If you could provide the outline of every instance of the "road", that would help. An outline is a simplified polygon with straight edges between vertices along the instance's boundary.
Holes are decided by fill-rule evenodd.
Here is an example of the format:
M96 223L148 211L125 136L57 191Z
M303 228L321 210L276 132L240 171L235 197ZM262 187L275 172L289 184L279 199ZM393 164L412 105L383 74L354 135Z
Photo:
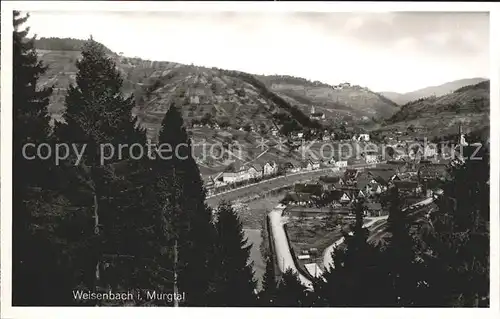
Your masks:
M280 204L276 207L269 213L270 227L272 237L274 241L274 245L276 257L280 271L283 273L290 269L297 274L300 281L306 288L312 290L312 282L304 276L298 272L291 253L291 249L289 245L283 225L283 221L282 214L285 206Z
M285 175L262 181L257 183L246 185L237 189L233 189L220 193L208 196L206 201L209 206L215 208L221 200L231 201L256 194L264 193L264 192L294 184L299 182L318 178L326 173L337 175L342 174L346 168L342 168L338 171L334 171L331 167L325 168L309 171L304 171ZM374 165L362 164L348 166L347 168L363 168L372 166Z
M340 174L344 171L333 172L331 168L325 168L316 170L300 172L277 177L257 183L246 185L242 187L217 194L209 196L207 196L207 204L211 207L216 207L221 200L231 201L256 194L264 193L273 189L295 184L301 181L317 178L328 173L333 173Z
M338 240L330 246L325 249L323 256L323 263L324 269L328 269L334 266L332 255L333 250L345 241L343 236L342 238ZM435 198L430 197L411 205L403 209L404 210L421 205L425 206L431 204ZM363 227L369 227L375 223L380 220L387 220L388 215L374 218L368 222L363 225ZM375 227L378 229L382 227L387 223L385 222Z
M208 196L206 202L210 207L215 208L221 200L232 201L249 196L263 193L300 182L317 178L328 173L328 175L342 175L346 168L334 171L331 167L316 170L293 173L252 184L246 185L242 187L217 194ZM272 235L275 241L276 250L281 258L277 257L280 268L283 272L290 268L295 272L299 274L299 278L303 285L312 290L312 282L298 272L292 257L288 241L285 234L281 217L283 208L280 210L276 208L269 213ZM260 243L253 240L256 236L248 236L249 242L253 243L252 251L253 251L251 258L255 265L262 264L259 247ZM359 164L346 167L349 168L363 168L373 166L365 164ZM256 268L256 274L261 273ZM250 231L246 229L246 234Z

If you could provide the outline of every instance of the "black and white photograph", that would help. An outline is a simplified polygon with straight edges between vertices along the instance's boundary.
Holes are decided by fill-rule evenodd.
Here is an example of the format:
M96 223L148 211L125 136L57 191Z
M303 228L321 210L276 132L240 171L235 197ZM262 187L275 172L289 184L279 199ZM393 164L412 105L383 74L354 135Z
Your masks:
M31 307L120 307L385 308L498 308L498 260L491 265L490 255L498 259L498 173L490 173L491 134L496 130L490 110L490 92L498 105L498 81L499 73L492 64L493 4L482 3L473 10L437 10L427 2L428 10L332 10L285 10L293 3L253 4L253 10L242 10L235 3L225 10L223 1L200 7L159 9L163 2L141 8L138 2L89 2L73 7L67 2L2 2L2 305L8 308L1 318L17 318L13 310ZM495 187L490 204L490 180ZM490 229L490 208L495 216Z

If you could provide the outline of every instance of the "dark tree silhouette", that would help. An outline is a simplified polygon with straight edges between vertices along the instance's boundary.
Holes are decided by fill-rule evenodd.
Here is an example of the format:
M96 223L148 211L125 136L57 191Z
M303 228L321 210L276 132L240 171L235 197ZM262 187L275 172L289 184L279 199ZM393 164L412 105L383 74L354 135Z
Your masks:
M262 289L259 295L259 306L273 306L275 301L277 288L277 284L274 263L272 256L266 256L266 268L262 284Z
M275 301L272 306L281 307L310 307L312 304L311 296L308 293L306 287L303 286L299 280L296 273L289 268L283 275L278 285L276 293Z
M55 200L51 191L55 186L52 178L54 170L53 162L31 157L36 153L23 148L31 143L35 148L42 143L51 144L49 118L47 108L52 88L38 89L38 78L45 73L46 69L38 59L33 43L34 39L27 39L28 29L21 29L29 16L21 16L20 12L14 11L13 54L13 189L12 232L13 236L12 257L12 301L15 306L32 305L43 306L63 304L71 304L72 298L68 289L69 280L60 253L55 244L49 237L55 216L61 216L61 211L46 206L45 202ZM45 293L54 288L53 294Z
M246 307L256 305L256 296L254 292L256 287L252 265L249 261L251 245L247 243L242 225L238 218L237 214L228 202L224 202L218 205L216 226L217 234L217 242L216 246L218 266L216 271L215 286L215 290L213 306Z
M169 249L177 252L178 258L176 265L176 271L178 275L178 290L186 293L185 305L194 306L202 306L207 305L213 287L211 283L214 271L214 253L215 229L212 223L212 216L211 209L206 206L203 185L197 165L192 156L190 143L179 111L176 106L172 103L164 118L159 136L159 146L153 171L157 174L154 182L157 188L156 193L161 194L165 197L164 201L170 203L174 208L163 208L170 240Z

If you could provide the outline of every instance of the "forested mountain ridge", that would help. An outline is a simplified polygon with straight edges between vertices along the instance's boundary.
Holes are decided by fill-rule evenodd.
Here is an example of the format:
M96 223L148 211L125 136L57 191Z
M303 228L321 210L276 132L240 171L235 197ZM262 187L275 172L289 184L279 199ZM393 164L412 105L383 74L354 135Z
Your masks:
M439 97L450 93L462 87L476 84L488 80L484 78L470 78L468 79L462 79L450 82L445 83L440 85L427 87L414 91L402 94L403 93L389 92L380 92L381 95L385 96L400 105L403 105L411 101L433 96Z
M383 126L380 130L394 130L405 131L409 126L420 128L427 132L428 136L443 136L452 133L456 133L456 127L458 123L462 123L463 128L467 131L474 131L483 129L489 126L490 98L490 81L486 80L479 83L462 87L457 89L452 93L437 97L435 96L428 97L409 102L402 106L400 110L386 120Z
M182 110L184 117L189 124L203 119L234 128L243 127L248 124L269 129L286 124L285 131L297 129L318 127L317 121L327 126L336 125L364 124L375 118L381 118L392 114L399 109L396 104L379 94L355 85L333 86L326 84L288 76L261 76L235 71L181 64L173 62L149 61L136 57L132 58L120 56L106 48L106 53L112 56L124 78L123 90L136 96L136 111L145 126L151 128L151 135L157 134L158 126L169 102L180 96L184 99ZM41 85L55 85L56 94L52 99L49 110L56 119L60 118L63 106L62 93L74 79L75 71L74 63L80 56L78 49L84 41L75 39L43 38L35 41L35 47L39 50L42 61L48 65L48 71L41 80ZM310 113L313 106L317 113L323 113L325 118L310 119Z

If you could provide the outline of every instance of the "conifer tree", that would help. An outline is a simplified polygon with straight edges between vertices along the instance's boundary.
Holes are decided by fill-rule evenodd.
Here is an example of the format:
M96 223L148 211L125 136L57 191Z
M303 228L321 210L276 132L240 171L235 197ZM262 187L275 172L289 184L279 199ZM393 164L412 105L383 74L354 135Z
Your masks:
M468 159L463 164L450 168L450 179L444 186L444 193L437 201L439 209L430 215L430 219L433 227L431 235L427 239L428 248L422 256L427 267L428 271L425 278L427 287L425 298L421 302L423 306L487 307L489 303L489 192L489 152L484 142L474 159Z
M390 191L390 208L387 227L387 230L391 235L385 251L386 263L393 288L394 294L393 305L404 306L408 306L412 305L416 293L418 268L414 261L415 259L413 238L410 232L411 222L408 215L409 211L402 208L399 190L394 186Z
M262 283L262 289L259 294L259 302L260 306L273 306L275 300L275 296L277 287L276 276L274 266L274 262L271 255L266 257L266 268Z
M310 307L312 304L311 296L308 293L306 289L301 283L296 273L292 270L288 269L283 275L278 285L276 293L276 299L273 306L280 307Z
M19 11L14 11L13 54L13 207L12 215L13 219L12 283L13 305L52 305L58 302L68 303L68 297L63 301L61 293L64 289L63 283L57 284L52 282L57 276L63 280L65 272L58 265L58 253L53 244L49 239L46 232L47 226L45 217L50 213L44 205L45 199L48 195L44 189L52 186L51 177L53 166L49 161L44 161L38 158L27 159L34 155L34 151L23 153L23 147L31 143L36 147L42 143L49 143L50 129L47 107L53 88L39 89L38 84L39 77L45 73L46 67L38 60L38 56L34 46L34 39L27 38L29 28L21 29L28 19L30 15L22 16ZM60 290L51 295L45 293L51 288ZM32 207L41 208L35 212Z
M384 275L383 263L378 249L367 242L368 234L368 230L363 227L364 209L364 202L362 198L356 198L354 210L356 220L350 232L343 232L344 238L345 248L338 247L334 251L334 267L326 270L324 274L324 280L317 280L314 283L316 298L316 304L320 306L342 306L346 307L369 306L374 306L384 304L384 289L387 285L387 281Z
M105 47L91 39L83 46L82 57L77 63L76 85L69 87L66 99L65 123L56 124L55 132L59 141L84 147L84 155L79 161L74 157L63 163L68 185L65 189L66 194L73 197L73 203L80 198L87 198L83 203L82 214L87 220L79 231L83 236L75 239L74 245L81 249L76 254L83 257L75 258L75 265L79 265L81 276L79 280L87 289L108 288L127 290L138 287L153 289L153 277L157 264L155 260L161 249L164 227L161 216L151 208L144 185L154 177L145 151L146 137L144 132L138 128L132 114L134 103L134 96L126 97L121 93L122 79L112 59L106 55ZM132 156L133 147L143 151Z
M218 265L215 280L215 290L213 306L247 307L256 305L256 297L254 293L256 285L252 268L252 263L249 263L250 251L252 245L248 243L243 230L242 225L236 213L229 203L223 202L218 205L216 227L217 233L216 252Z
M177 289L186 294L185 305L198 306L206 306L213 288L211 281L214 273L214 251L215 229L212 223L212 211L205 203L205 193L199 171L191 152L191 144L185 129L183 120L177 108L173 102L165 115L158 139L158 149L154 169L156 176L154 183L157 188L157 192L164 194L164 199L158 203L162 209L166 221L169 246L172 257L177 252L176 272L178 276Z

